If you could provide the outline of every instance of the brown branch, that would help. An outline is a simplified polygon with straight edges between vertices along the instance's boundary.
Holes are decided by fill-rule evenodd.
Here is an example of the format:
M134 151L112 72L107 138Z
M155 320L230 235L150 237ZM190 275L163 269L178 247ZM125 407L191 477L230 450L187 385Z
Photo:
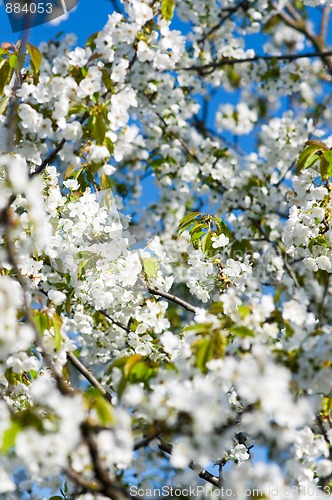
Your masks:
M130 329L124 325L120 322L114 319L108 314L103 310L98 310L99 314L100 313L108 319L114 324L120 328L128 333L130 332Z
M315 34L311 30L306 24L304 20L299 16L296 21L288 15L285 11L278 9L278 5L272 0L270 0L270 4L272 8L276 10L277 15L285 22L285 24L291 27L297 31L305 35L306 37L311 43L316 50L316 56L307 56L310 57L320 57L324 65L326 65L329 71L329 74L332 75L332 60L327 58L332 55L328 51L324 51L324 45L323 41L320 36Z
M215 61L207 64L198 65L194 65L186 67L181 67L177 69L188 71L197 71L199 72L210 69L214 69L228 65L234 66L233 65L251 62L264 61L273 61L277 60L282 61L292 61L303 58L324 58L324 62L328 67L330 69L331 64L326 62L325 58L332 55L332 50L328 51L306 52L305 53L297 54L271 55L256 55L252 57L248 57L244 58L236 59L227 58L225 57L220 60Z
M196 313L197 308L192 305L184 300L174 295L156 288L151 286L148 286L148 290L152 295L156 295L164 298L169 301L181 306L182 307L186 310L193 313Z
M232 15L236 13L238 10L243 9L244 13L249 7L250 5L250 1L244 0L238 4L233 7L229 7L225 9L222 9L221 14L225 13L224 17L221 18L220 21L209 30L204 35L201 39L198 40L198 43L202 43L208 38L224 24L228 19L232 17Z
M281 245L281 244L275 241L270 240L270 239L265 231L261 226L257 220L251 218L250 220L253 224L258 230L263 237L263 239L279 250L280 253L284 263L284 265L290 277L291 277L294 282L295 286L299 289L301 289L301 288L296 275L294 271L290 265L287 260L287 256L284 249Z
M101 487L99 483L95 482L85 478L79 473L75 471L72 467L68 466L67 466L65 470L66 475L78 486L79 486L85 491L95 492L99 492L101 491Z
M67 358L70 362L85 378L90 384L101 392L101 393L109 403L112 403L112 397L110 393L106 390L90 370L71 352L67 352Z
M11 216L10 208L8 208L5 213L5 232L7 253L9 262L11 265L16 279L21 286L23 298L23 306L27 322L33 331L35 338L35 342L41 354L46 365L51 371L60 392L65 395L69 394L72 395L74 391L68 384L66 380L59 374L51 357L46 351L43 345L42 339L34 321L29 304L28 296L29 292L28 288L19 268L16 258L16 252L15 247L11 238L11 227L13 223Z
M220 487L220 479L207 471L198 464L191 462L189 465L190 469L191 469L197 472L199 477L202 479L215 486ZM170 455L172 454L172 448L173 448L171 444L161 441L160 442L158 446L161 451Z
M55 159L57 155L61 150L66 142L66 141L65 137L59 143L50 153L43 161L35 170L35 171L30 173L31 178L39 174Z
M100 460L97 444L96 443L92 432L89 425L83 423L82 428L82 433L85 439L88 446L96 479L101 484L101 488L100 492L104 495L112 500L125 500L131 497L127 491L119 485L118 485L116 481L111 478L107 470L103 466Z
M160 435L160 431L154 433L150 436L146 436L148 437L143 438L135 443L133 448L134 450L135 451L139 449L147 446L155 439Z
M63 138L49 154L43 161L35 170L35 171L30 173L31 178L39 174L53 161L54 161L57 155L62 149L65 144L66 144L67 140L66 138ZM88 112L85 112L78 121L82 124L88 118L89 114Z
M289 13L295 22L299 23L303 23L303 19L291 3L288 2L284 7Z
M323 12L321 21L321 25L319 37L322 44L324 44L326 39L329 22L330 12L331 14L331 9L330 5L326 5Z

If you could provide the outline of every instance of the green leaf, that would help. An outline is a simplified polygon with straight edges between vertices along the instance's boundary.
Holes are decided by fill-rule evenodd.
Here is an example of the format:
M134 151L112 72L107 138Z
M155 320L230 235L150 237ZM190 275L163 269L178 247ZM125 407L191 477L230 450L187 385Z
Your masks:
M55 347L56 351L59 351L61 347L62 343L62 338L61 331L62 321L59 315L58 314L54 314L52 320L52 324L54 328L55 338Z
M123 376L120 381L117 389L117 393L120 400L122 396L127 385L127 379L123 374Z
M329 175L328 174L330 163L322 156L320 160L320 172L321 178L325 180L328 179Z
M127 361L129 357L130 356L122 356L111 363L110 367L108 368L107 373L111 373L112 369L115 367L123 368Z
M9 51L3 48L0 48L0 58L3 58L1 57L6 55L7 56L10 54Z
M324 152L323 157L321 157L320 166L320 171L322 178L323 179L327 180L332 174L332 150L329 150Z
M40 69L40 67L42 60L42 56L38 48L36 47L32 44L28 42L26 42L26 46L28 54L30 55L31 61L31 65L34 72L34 73L38 73Z
M7 452L10 448L14 446L16 437L21 430L21 427L18 422L14 421L13 421L8 429L7 428L3 434L3 436L1 448L0 452Z
M203 254L208 252L212 247L212 240L211 233L209 232L205 234L201 241L201 247Z
M148 258L142 259L144 270L148 278L151 278L156 276L159 269L159 265L158 261L155 257L152 257Z
M110 403L101 395L100 395L95 399L94 406L94 407L102 425L106 426L109 425L114 425L115 421L115 419L113 409Z
M174 12L175 6L175 0L162 0L161 11L162 16L165 20L170 22L172 20Z
M4 60L0 62L0 94L2 97L4 90L5 86L9 83L13 72L13 69L11 68L8 60Z
M204 374L207 371L206 366L207 362L214 357L212 341L211 338L203 338L196 342L193 347L194 347L196 358L196 365Z
M251 309L250 306L240 305L239 305L237 309L240 314L241 318L243 319L251 313Z
M226 236L230 238L232 238L233 234L229 227L227 225L222 219L218 217L214 217L214 218L217 228L218 235L223 234Z
M99 34L100 33L92 33L94 34L90 35L88 39L87 38L86 46L92 48L96 47L95 46L95 40Z
M111 189L112 189L113 186L111 180L108 175L104 174L101 174L100 177L100 186L102 190Z
M209 324L205 323L200 324L198 323L193 325L188 326L183 329L184 332L191 331L197 334L201 334L203 335L208 333L209 331Z
M329 244L325 237L323 235L319 235L319 236L315 238L311 238L309 244L308 243L308 248L310 251L312 253L314 245L315 246L320 246L329 247Z
M224 306L223 302L214 302L209 308L209 312L212 314L217 315L224 312Z
M84 276L87 265L90 259L84 259L79 263L77 273L78 279L80 279Z
M91 134L93 139L95 139L98 145L102 145L104 141L107 128L106 122L104 116L101 114L97 114L99 115L94 116L92 122L92 129Z
M40 311L33 311L33 320L40 334L43 334L46 328L47 329L48 327L49 319L47 315L44 313Z
M201 212L195 211L197 212L193 212L185 216L180 222L178 229L179 234L182 234L187 228L191 226L193 222L200 213Z
M247 254L252 255L253 251L252 245L251 244L249 240L244 239L240 241L234 240L231 246L231 252L230 257L236 260L241 256L245 254Z
M39 72L42 60L42 56L38 48L32 44L28 42L26 44L26 48L31 60L31 67L34 73L34 74L38 74Z
M127 378L128 377L135 364L142 361L143 360L143 356L139 354L135 354L135 355L130 356L126 361L124 368L124 374Z
M243 337L247 336L254 337L254 332L250 329L248 327L242 326L236 326L229 329L230 332L238 336L242 336Z
M199 239L203 236L204 236L205 232L203 231L197 230L199 231L194 231L192 234L191 238L191 242L193 242Z
M332 150L327 150L329 151L325 151L323 155L324 158L330 163L332 163Z
M18 63L18 58L16 54L12 54L9 58L8 60L9 62L10 67L13 69L15 69L17 67Z
M70 165L66 170L64 177L64 179L66 179L70 178L74 171L75 171L75 167L72 165Z
M300 154L297 163L297 167L296 171L298 174L303 170L310 167L318 160L321 155L323 151L321 146L316 144L309 144Z
M3 97L0 101L0 115L4 114L6 112L9 102L9 98L7 97Z
M104 142L104 144L107 148L111 155L113 153L114 149L114 145L111 139L107 137L105 137Z
M143 382L147 382L152 375L154 374L154 370L147 362L143 361L138 361L140 362L136 363L130 372L129 377L130 382L135 383Z
M38 372L36 370L32 369L28 372L30 377L33 380L37 378L38 374Z

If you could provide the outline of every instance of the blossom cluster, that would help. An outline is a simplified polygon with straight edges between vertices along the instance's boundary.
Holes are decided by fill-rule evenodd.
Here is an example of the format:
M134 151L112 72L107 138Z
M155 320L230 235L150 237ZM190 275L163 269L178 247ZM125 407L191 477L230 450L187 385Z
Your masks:
M184 488L206 478L209 484L243 491L260 487L264 497L272 499L276 488L313 488L314 495L332 479L331 316L332 228L330 126L331 119L330 90L331 63L324 55L302 57L313 45L323 53L327 10L323 11L320 35L316 21L305 24L305 4L267 1L184 0L177 5L171 0L133 0L121 2L121 12L111 13L103 29L89 38L85 47L75 47L75 37L69 34L38 47L6 45L0 51L0 407L0 498L39 498L40 491L50 490L50 497L86 500L125 499L132 484L143 487L171 482ZM259 464L255 450L264 450L269 458ZM264 56L251 48L258 35ZM302 161L308 139L313 149ZM324 2L305 2L313 6Z

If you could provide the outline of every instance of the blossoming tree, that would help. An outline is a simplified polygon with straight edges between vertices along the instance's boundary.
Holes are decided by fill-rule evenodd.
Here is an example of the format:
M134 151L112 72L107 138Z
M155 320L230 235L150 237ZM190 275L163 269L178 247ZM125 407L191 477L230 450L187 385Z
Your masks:
M205 485L201 499L223 487L239 499L256 495L265 499L329 495L332 476L332 307L330 278L332 270L332 173L331 98L332 54L327 44L330 7L322 1L280 0L180 0L124 0L100 32L91 36L84 48L75 47L72 35L35 47L26 40L15 45L4 43L0 52L1 170L0 213L1 246L0 301L0 498L123 499L138 496L152 497L150 487L178 486L182 498L191 497L188 486ZM158 198L149 204L142 188L152 176ZM259 463L256 449L265 451L269 458ZM174 17L184 32L173 28Z

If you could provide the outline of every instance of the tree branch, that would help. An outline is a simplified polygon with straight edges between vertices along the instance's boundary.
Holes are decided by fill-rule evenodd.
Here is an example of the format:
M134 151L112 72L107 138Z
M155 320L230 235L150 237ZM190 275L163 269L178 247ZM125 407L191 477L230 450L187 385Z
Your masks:
M199 477L202 479L215 486L220 487L220 482L219 478L210 473L203 468L198 464L191 462L189 465L190 469L191 469L197 472ZM159 446L158 446L160 450L170 455L172 454L172 448L173 448L171 444L161 441L160 440Z
M325 43L329 22L329 20L331 9L330 5L326 5L324 8L323 14L322 15L320 32L319 37L322 44Z
M284 265L289 275L292 279L294 282L295 286L299 289L301 288L296 275L294 271L287 261L287 256L285 253L285 251L279 243L275 241L271 241L265 231L261 226L256 220L251 218L252 219L250 219L253 224L258 230L263 237L263 239L279 250L284 263Z
M96 492L100 492L101 490L101 486L97 483L88 479L84 478L81 474L75 471L72 467L68 466L67 466L65 470L66 475L77 485L81 487L85 491Z
M67 140L66 138L63 138L57 145L49 154L43 161L35 170L35 171L30 173L31 178L39 174L53 161L54 161L57 155L62 149L65 144L66 144ZM88 112L85 112L78 121L82 124L88 118L89 114Z
M101 392L102 396L104 396L107 401L112 404L112 397L110 393L106 390L90 370L71 352L67 352L67 358L70 362L84 377L90 384Z
M250 2L248 0L244 0L238 4L233 7L229 7L225 9L222 9L221 14L225 13L224 17L222 17L218 23L219 24L214 25L211 29L207 31L202 38L198 40L198 43L202 43L208 38L216 31L234 14L239 10L241 9L245 12L249 7L250 6Z
M114 324L120 328L128 333L130 332L130 329L124 325L120 322L116 320L115 320L103 310L98 310L99 314L100 313L108 319Z
M160 431L159 431L157 432L156 432L151 435L144 438L143 438L135 443L133 448L134 450L135 451L139 449L147 446L155 439L159 436L160 436Z
M151 286L148 286L148 290L152 295L156 295L164 298L169 301L181 306L182 307L186 310L193 313L196 313L197 309L197 308L192 305L184 300L174 295Z
M244 63L262 61L260 60L267 61L292 61L303 58L325 58L332 55L332 50L328 51L306 52L305 53L297 54L271 55L255 55L254 57L250 57L237 59L225 58L206 64L198 65L194 65L186 67L182 67L178 68L179 70L204 72L205 70L214 69L225 66L231 66ZM330 64L324 59L325 64L330 70Z
M99 457L98 448L93 435L90 428L87 424L82 424L82 433L85 439L88 446L91 458L96 479L102 486L100 491L104 495L112 500L125 500L131 496L125 489L118 485L116 481L111 478L107 470L103 467Z
M60 392L64 395L73 394L74 390L70 387L65 379L59 374L51 357L46 351L43 345L42 339L34 321L30 308L28 299L29 291L26 283L22 275L17 262L15 247L11 238L11 225L13 224L11 217L10 208L7 208L5 212L5 228L6 244L8 259L15 274L16 279L22 288L24 310L27 322L33 331L35 338L35 342L41 354L46 365L51 371Z
M281 9L279 9L277 4L272 0L270 0L270 4L272 8L276 10L277 14L285 23L287 25L291 27L297 31L305 35L306 37L311 43L316 50L316 56L307 56L310 57L320 57L324 65L326 65L329 71L329 74L332 75L332 61L326 57L332 56L328 51L324 51L324 43L320 36L318 36L314 33L311 30L306 24L303 19L299 16L294 20L285 12Z

